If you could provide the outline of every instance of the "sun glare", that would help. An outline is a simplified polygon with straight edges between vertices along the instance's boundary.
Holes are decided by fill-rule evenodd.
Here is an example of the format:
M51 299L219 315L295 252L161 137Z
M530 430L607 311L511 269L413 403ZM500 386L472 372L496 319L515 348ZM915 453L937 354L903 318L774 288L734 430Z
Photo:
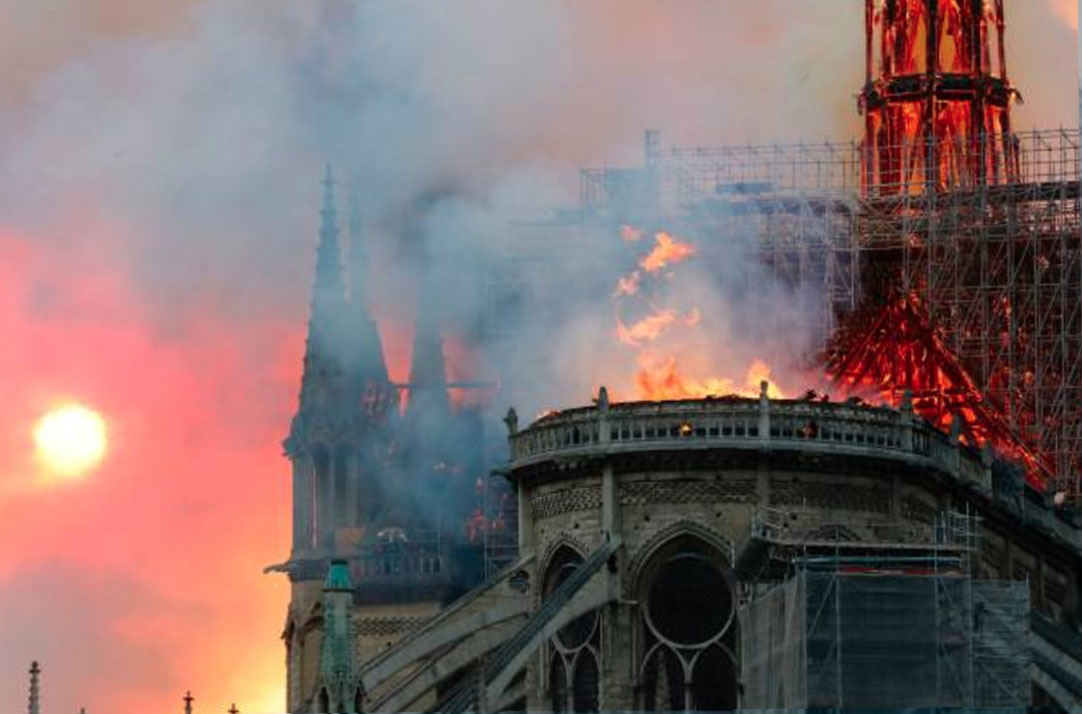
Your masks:
M68 404L49 411L38 420L33 433L37 457L55 475L68 478L81 476L99 463L105 454L107 443L107 433L105 421L97 412L78 404Z

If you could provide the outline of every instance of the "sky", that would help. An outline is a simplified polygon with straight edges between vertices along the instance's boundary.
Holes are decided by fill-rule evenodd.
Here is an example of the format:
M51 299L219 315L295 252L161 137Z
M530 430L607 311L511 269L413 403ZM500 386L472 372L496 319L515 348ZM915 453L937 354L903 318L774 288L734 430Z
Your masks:
M279 639L289 591L284 577L261 572L289 554L289 471L280 446L296 403L324 164L330 160L360 199L374 264L370 297L390 347L392 375L404 378L409 330L401 310L417 277L387 238L413 199L450 188L470 200L431 236L447 241L479 224L535 216L574 197L578 165L638 161L643 128L659 128L666 145L849 139L859 130L854 97L862 80L862 3L852 0L683 0L536 0L530 3L483 0L423 4L390 1L179 0L139 3L122 0L0 0L0 389L0 607L7 624L0 646L0 703L23 706L30 659L43 661L45 714L64 711L179 711L184 690L193 691L197 711L281 711L285 654ZM1018 129L1077 124L1077 6L1072 0L1008 0L1009 67L1027 102L1014 113ZM58 483L34 456L31 429L42 412L69 400L87 404L105 416L111 441L103 463L80 479Z

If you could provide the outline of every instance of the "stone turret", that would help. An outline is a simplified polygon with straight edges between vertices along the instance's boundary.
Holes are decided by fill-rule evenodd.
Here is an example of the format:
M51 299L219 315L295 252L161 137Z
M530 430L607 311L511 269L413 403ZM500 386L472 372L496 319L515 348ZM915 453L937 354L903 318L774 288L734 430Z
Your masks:
M359 687L353 652L352 615L353 587L346 561L333 561L328 569L323 589L323 608L324 626L319 668L320 683L316 694L319 711L355 713L359 697Z

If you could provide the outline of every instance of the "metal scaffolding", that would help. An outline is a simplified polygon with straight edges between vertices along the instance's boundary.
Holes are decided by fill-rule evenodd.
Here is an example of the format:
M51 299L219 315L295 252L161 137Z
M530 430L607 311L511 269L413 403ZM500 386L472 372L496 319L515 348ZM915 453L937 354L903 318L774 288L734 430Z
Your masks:
M938 517L933 542L899 542L894 553L860 553L860 543L837 541L833 553L826 543L807 544L807 554L795 558L796 572L787 581L763 592L740 608L743 649L744 708L1011 707L1022 708L1029 704L1028 583L973 580L969 561L977 546L975 518L946 512Z
M651 165L639 170L590 169L581 171L582 221L618 224L638 217L653 224L686 227L706 245L713 240L755 251L780 281L813 290L821 299L816 323L825 345L841 322L860 306L884 302L892 294L912 297L941 341L971 377L981 400L1002 417L1006 429L1039 457L1043 468L1062 488L1077 493L1082 462L1082 302L1082 235L1079 224L1079 132L1063 130L1013 134L1011 153L1018 165L1009 180L943 187L930 171L928 183L891 186L866 180L867 152L858 143L675 149L653 158ZM930 138L925 146L897 146L898 155L945 155Z

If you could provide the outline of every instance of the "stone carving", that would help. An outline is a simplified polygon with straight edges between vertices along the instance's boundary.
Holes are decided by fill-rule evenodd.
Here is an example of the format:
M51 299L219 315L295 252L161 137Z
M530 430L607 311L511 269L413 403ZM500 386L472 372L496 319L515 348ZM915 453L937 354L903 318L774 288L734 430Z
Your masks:
M377 617L359 618L354 621L353 630L356 635L365 636L386 636L405 635L424 625L431 618L424 616L393 616L389 617Z
M566 489L538 495L531 499L531 506L534 518L539 520L566 513L600 509L602 505L602 498L600 486L587 486Z
M659 503L673 503L677 504L696 503L710 504L719 502L738 503L755 503L757 499L756 481L752 479L728 479L719 481L640 481L621 484L619 490L619 502L621 506L640 506Z

